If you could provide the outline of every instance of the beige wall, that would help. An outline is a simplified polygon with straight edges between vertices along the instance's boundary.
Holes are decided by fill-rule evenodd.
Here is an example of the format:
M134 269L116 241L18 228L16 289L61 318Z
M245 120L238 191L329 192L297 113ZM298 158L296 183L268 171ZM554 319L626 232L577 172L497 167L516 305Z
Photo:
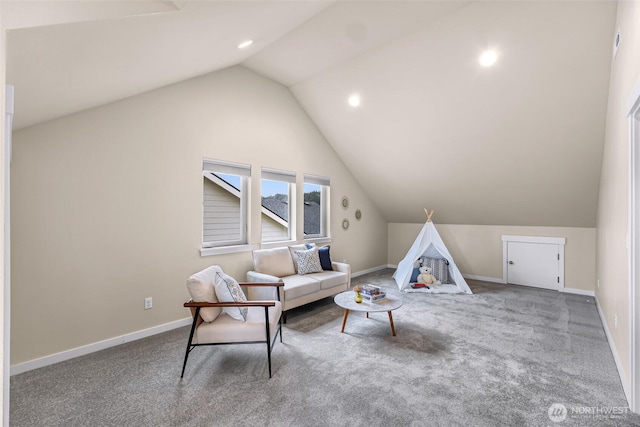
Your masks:
M557 237L566 237L565 254L565 287L593 292L595 288L595 228L498 226L435 224L439 233L461 272L465 275L478 276L485 278L502 280L503 272L503 248L502 235ZM423 224L404 224L392 223L388 225L389 264L396 265L403 258L418 234Z
M619 364L620 373L626 390L630 380L629 304L628 255L626 244L628 229L628 124L626 104L632 89L640 77L640 13L640 2L636 1L618 1L617 26L621 32L621 42L616 56L612 63L605 143L603 157L597 229L597 273L601 284L596 294ZM614 320L617 315L617 327Z
M301 201L303 172L331 178L331 213L332 257L337 260L347 259L355 272L387 264L386 222L309 118L286 88L239 66L15 132L12 183L12 229L13 237L12 360L14 364L188 317L188 311L181 306L187 297L185 282L189 274L215 263L242 281L252 265L250 252L204 257L199 254L202 232L202 157L252 164L252 200L251 243L260 243L260 174L261 166L297 172L298 192ZM351 227L345 232L340 227L342 217L351 217ZM343 210L339 202L343 194L350 198L349 210ZM153 310L143 310L144 297L153 297ZM352 218L357 207L364 213L360 222Z

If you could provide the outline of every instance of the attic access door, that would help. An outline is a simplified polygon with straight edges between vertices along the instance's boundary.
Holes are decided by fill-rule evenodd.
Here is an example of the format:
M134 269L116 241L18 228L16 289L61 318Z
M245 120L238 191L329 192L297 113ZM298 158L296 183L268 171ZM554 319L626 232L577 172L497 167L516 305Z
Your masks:
M562 290L564 286L564 250L565 238L536 237L528 236L502 236L503 244L503 259L504 263L503 276L505 283L521 285L553 290Z

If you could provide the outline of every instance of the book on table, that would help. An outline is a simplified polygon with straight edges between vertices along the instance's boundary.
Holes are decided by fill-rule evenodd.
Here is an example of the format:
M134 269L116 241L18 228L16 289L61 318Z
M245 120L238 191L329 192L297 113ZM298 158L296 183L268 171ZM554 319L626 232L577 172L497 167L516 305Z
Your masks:
M385 299L387 295L383 292L380 293L375 295L360 294L362 295L363 301L370 302L378 302Z
M361 295L364 301L371 302L376 302L381 300L385 298L386 294L380 287L369 284L362 285Z
M362 285L361 294L366 295L375 295L379 294L383 292L381 288L377 286L369 284L364 284L366 285Z

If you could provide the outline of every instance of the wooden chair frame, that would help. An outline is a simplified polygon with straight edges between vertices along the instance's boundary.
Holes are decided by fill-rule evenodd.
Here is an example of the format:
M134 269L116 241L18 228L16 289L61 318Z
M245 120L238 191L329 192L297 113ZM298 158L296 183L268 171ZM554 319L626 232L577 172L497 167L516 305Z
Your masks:
M277 336L280 335L280 342L282 342L282 312L279 318L277 330L272 341L270 338L270 326L268 309L275 306L275 301L258 301L236 302L219 302L215 303L205 302L195 302L191 299L184 303L184 307L189 308L192 313L193 319L185 355L181 376L183 379L189 354L195 347L202 346L221 345L266 343L267 351L269 374L269 378L272 378L271 359L271 355L272 349L275 344ZM265 319L265 327L266 336L265 340L236 342L202 343L192 344L194 334L197 327L204 322L200 314L200 309L205 307L264 307ZM239 283L240 286L268 286L283 287L285 283L281 282L260 283L256 282L249 282L247 283ZM279 302L280 299L279 291L275 291Z

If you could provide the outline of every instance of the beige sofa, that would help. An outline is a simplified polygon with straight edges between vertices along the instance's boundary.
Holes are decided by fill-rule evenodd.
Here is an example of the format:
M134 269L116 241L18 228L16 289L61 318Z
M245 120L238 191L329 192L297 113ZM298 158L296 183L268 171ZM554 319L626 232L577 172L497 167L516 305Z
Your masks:
M247 282L284 282L284 287L279 288L283 312L320 299L335 295L350 288L351 267L347 263L331 262L332 270L327 270L299 275L296 251L304 251L308 248L303 244L285 247L257 250L253 251L254 270L247 272ZM259 288L250 288L248 297L252 300L275 300L275 291L271 289Z

